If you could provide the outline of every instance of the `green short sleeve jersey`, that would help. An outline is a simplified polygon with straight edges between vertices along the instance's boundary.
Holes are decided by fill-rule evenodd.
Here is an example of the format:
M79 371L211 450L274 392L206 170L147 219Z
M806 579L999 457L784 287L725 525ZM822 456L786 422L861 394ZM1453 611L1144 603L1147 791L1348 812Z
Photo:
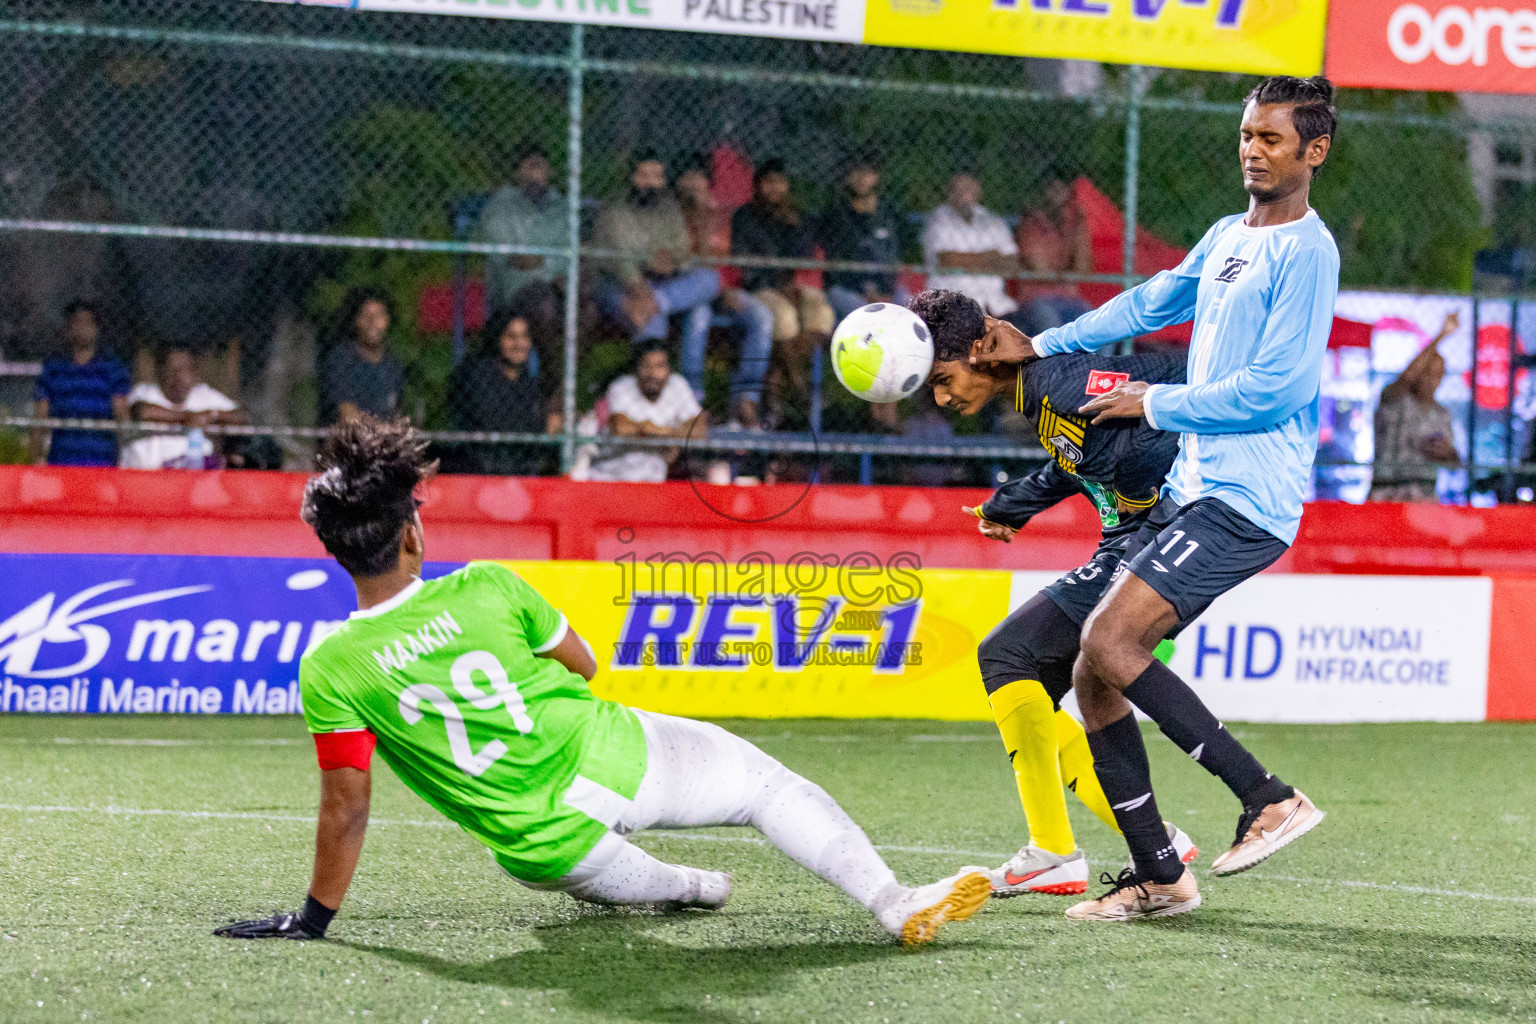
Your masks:
M541 883L567 874L610 828L636 793L646 766L645 742L639 721L629 708L596 698L581 677L543 654L558 645L569 628L563 615L509 568L489 562L473 563L437 580L414 583L390 600L357 613L301 660L300 687L306 723L313 733L366 729L376 736L378 753L410 789L493 851L499 862L518 878Z

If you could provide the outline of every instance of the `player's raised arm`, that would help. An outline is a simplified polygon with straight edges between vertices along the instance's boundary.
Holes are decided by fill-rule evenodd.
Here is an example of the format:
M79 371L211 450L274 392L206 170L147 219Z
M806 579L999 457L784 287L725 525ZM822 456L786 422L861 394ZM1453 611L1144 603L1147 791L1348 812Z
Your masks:
M1055 462L1050 462L1026 475L1013 479L999 487L989 499L970 513L981 520L984 528L989 523L1005 527L1009 532L1008 537L999 539L1011 540L1012 533L1024 527L1033 516L1081 492L1081 487L1073 477L1060 469ZM982 533L992 536L983 528Z
M1160 272L1141 284L1117 295L1108 302L1061 327L1046 330L1032 339L1036 354L1042 357L1074 351L1094 351L1113 343L1187 321L1194 315L1200 277L1210 241L1226 221L1221 221L1211 228L1175 269Z
M1162 430L1208 434L1243 433L1268 430L1290 418L1317 398L1323 357L1331 330L1339 264L1337 253L1331 246L1311 246L1297 253L1286 265L1266 320L1260 345L1251 363L1232 376L1208 384L1192 385L1162 384L1151 387L1143 397L1143 412L1151 425Z

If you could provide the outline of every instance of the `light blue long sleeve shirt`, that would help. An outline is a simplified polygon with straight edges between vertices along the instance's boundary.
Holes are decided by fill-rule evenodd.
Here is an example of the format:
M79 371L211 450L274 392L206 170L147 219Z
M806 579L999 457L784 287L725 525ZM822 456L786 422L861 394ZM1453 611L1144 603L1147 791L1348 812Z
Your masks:
M1176 269L1162 272L1067 325L1040 333L1032 342L1040 356L1095 349L1193 319L1186 384L1156 384L1148 390L1142 405L1148 422L1156 428L1181 432L1180 450L1163 490L1182 505L1206 497L1215 497L1289 545L1295 539L1317 446L1320 374L1332 322L1340 261L1332 236L1314 210L1282 225L1252 228L1237 214L1216 222Z

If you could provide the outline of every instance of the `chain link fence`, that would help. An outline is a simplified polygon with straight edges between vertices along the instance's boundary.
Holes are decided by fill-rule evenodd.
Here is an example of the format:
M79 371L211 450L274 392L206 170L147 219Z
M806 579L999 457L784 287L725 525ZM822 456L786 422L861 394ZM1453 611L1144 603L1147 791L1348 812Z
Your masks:
M353 408L402 413L432 431L447 467L468 472L678 476L977 484L1025 470L1042 456L1027 425L1006 412L956 419L922 396L891 411L852 400L819 363L829 307L918 287L934 269L923 234L960 173L1026 246L1008 291L1026 312L1068 299L1094 304L1167 264L1239 204L1234 129L1250 77L1094 67L1070 83L1051 62L854 46L213 0L14 0L0 16L0 132L0 402L3 460L67 455L164 466L222 457L231 465L306 467L318 432ZM1446 96L1345 93L1340 134L1313 198L1340 243L1345 287L1468 294L1475 253L1493 243L1530 244L1528 189L1487 190L1486 158L1532 146L1536 121L1477 121ZM778 159L801 224L751 247L738 208L752 199L754 168ZM689 383L687 399L619 383L653 335ZM611 438L637 397L679 419L698 395L712 425ZM878 215L846 217L852 171L878 171ZM637 207L631 172L638 158L654 157L668 190ZM93 367L88 348L121 362L124 373ZM664 298L648 307L636 279ZM657 245L679 222L692 231ZM64 422L95 421L94 436Z

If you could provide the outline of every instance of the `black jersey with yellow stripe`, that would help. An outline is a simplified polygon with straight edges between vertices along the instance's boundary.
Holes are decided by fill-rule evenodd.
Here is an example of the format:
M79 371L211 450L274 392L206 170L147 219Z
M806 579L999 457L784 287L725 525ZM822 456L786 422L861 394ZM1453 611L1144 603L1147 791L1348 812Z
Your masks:
M1153 383L1185 383L1187 363L1183 355L1141 354L1124 356L1075 353L1026 362L1020 369L1014 391L1014 408L1029 420L1053 461L1032 473L1003 485L983 506L983 516L992 521L1020 528L1034 515L1076 493L1085 493L1094 504L1106 530L1120 525L1122 518L1133 517L1152 507L1178 450L1178 435L1154 429L1143 419L1115 419L1094 426L1077 410L1093 396L1109 392L1118 382L1132 380Z

